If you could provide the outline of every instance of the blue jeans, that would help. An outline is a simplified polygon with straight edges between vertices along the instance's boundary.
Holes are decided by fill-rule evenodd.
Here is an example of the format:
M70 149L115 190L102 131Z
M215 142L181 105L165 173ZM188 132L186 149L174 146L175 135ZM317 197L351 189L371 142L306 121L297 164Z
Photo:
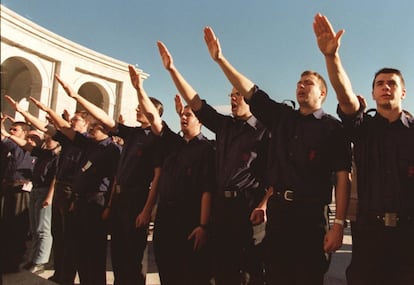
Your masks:
M47 196L50 187L40 187L38 188L33 188L30 194L29 215L30 221L30 225L32 237L31 252L30 256L33 264L44 264L48 262L50 256L52 244L51 223L52 213L52 209L51 205L44 208L43 203Z

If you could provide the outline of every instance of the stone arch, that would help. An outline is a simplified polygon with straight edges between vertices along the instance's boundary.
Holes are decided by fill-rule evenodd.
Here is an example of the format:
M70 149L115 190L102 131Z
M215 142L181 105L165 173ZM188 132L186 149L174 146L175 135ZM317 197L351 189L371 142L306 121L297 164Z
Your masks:
M90 76L83 76L74 82L77 93L85 98L97 106L102 109L111 116L113 116L114 109L115 103L115 91L108 85L106 81ZM77 103L76 110L83 109Z
M23 118L15 113L14 109L9 104L4 102L4 95L8 95L21 104L22 107L26 109L35 116L39 116L39 109L31 104L29 104L28 97L31 96L39 100L40 100L43 86L47 82L47 78L33 61L21 56L13 56L4 60L1 65L1 83L2 109L9 115L17 119L22 120Z

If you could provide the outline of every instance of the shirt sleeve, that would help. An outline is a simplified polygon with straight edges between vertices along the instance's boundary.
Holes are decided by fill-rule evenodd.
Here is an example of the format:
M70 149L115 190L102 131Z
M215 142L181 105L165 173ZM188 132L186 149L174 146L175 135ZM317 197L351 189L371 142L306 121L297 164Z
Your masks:
M224 120L228 117L219 113L210 105L204 100L202 100L202 105L201 109L195 112L194 112L197 117L203 125L211 131L215 133L217 133L222 125Z
M250 105L250 109L253 115L268 128L273 128L276 123L279 122L283 111L288 109L293 110L291 108L281 103L279 103L270 98L268 94L262 90L257 86L255 86L255 90L251 99L245 101Z

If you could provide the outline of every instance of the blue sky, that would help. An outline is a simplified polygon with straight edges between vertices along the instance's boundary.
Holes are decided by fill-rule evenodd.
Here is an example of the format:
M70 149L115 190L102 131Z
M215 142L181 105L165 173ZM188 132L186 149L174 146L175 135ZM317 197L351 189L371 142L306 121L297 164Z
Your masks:
M218 66L211 60L203 39L203 27L212 26L220 40L224 54L237 69L249 77L276 100L294 99L296 83L302 70L315 69L327 78L324 60L317 47L312 28L313 16L319 12L328 16L336 30L344 28L346 32L342 38L341 56L356 93L364 95L368 100L369 107L376 106L371 99L371 83L375 72L385 66L398 68L403 72L406 82L407 96L403 103L404 108L414 114L414 0L386 0L291 0L287 1L265 0L211 0L207 1L189 0L154 0L150 1L132 0L70 0L2 0L3 5L49 30L80 44L112 57L138 66L151 76L144 84L148 94L161 99L166 107L164 118L175 130L179 127L174 111L173 97L176 90L161 62L156 45L157 40L163 41L174 57L176 66L202 97L215 106L229 104L227 95L231 88ZM324 106L325 111L336 114L336 98L329 85L328 98Z

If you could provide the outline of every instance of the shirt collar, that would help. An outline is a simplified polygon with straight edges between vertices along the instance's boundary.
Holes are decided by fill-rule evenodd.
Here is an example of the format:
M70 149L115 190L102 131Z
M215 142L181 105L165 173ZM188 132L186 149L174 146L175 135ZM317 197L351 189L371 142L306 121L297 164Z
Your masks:
M403 111L402 110L399 120L394 121L394 123L400 121L401 124L408 128L410 128L409 118L405 112ZM377 118L381 118L384 122L389 123L388 119L385 118L378 112L377 111L375 115Z
M316 110L312 115L317 119L322 119L322 118L325 114L325 113L321 107L320 109Z
M409 122L409 120L407 114L403 111L401 115L400 119L403 125L408 128L410 127Z
M200 132L200 133L187 142L188 143L195 141L200 141L205 140L205 136Z
M249 117L245 122L245 123L249 124L252 128L257 129L258 127L259 122L255 116L253 115Z
M321 107L320 109L318 109L312 113L308 115L303 115L303 114L301 115L308 118L321 119L322 119L325 114L326 114Z

